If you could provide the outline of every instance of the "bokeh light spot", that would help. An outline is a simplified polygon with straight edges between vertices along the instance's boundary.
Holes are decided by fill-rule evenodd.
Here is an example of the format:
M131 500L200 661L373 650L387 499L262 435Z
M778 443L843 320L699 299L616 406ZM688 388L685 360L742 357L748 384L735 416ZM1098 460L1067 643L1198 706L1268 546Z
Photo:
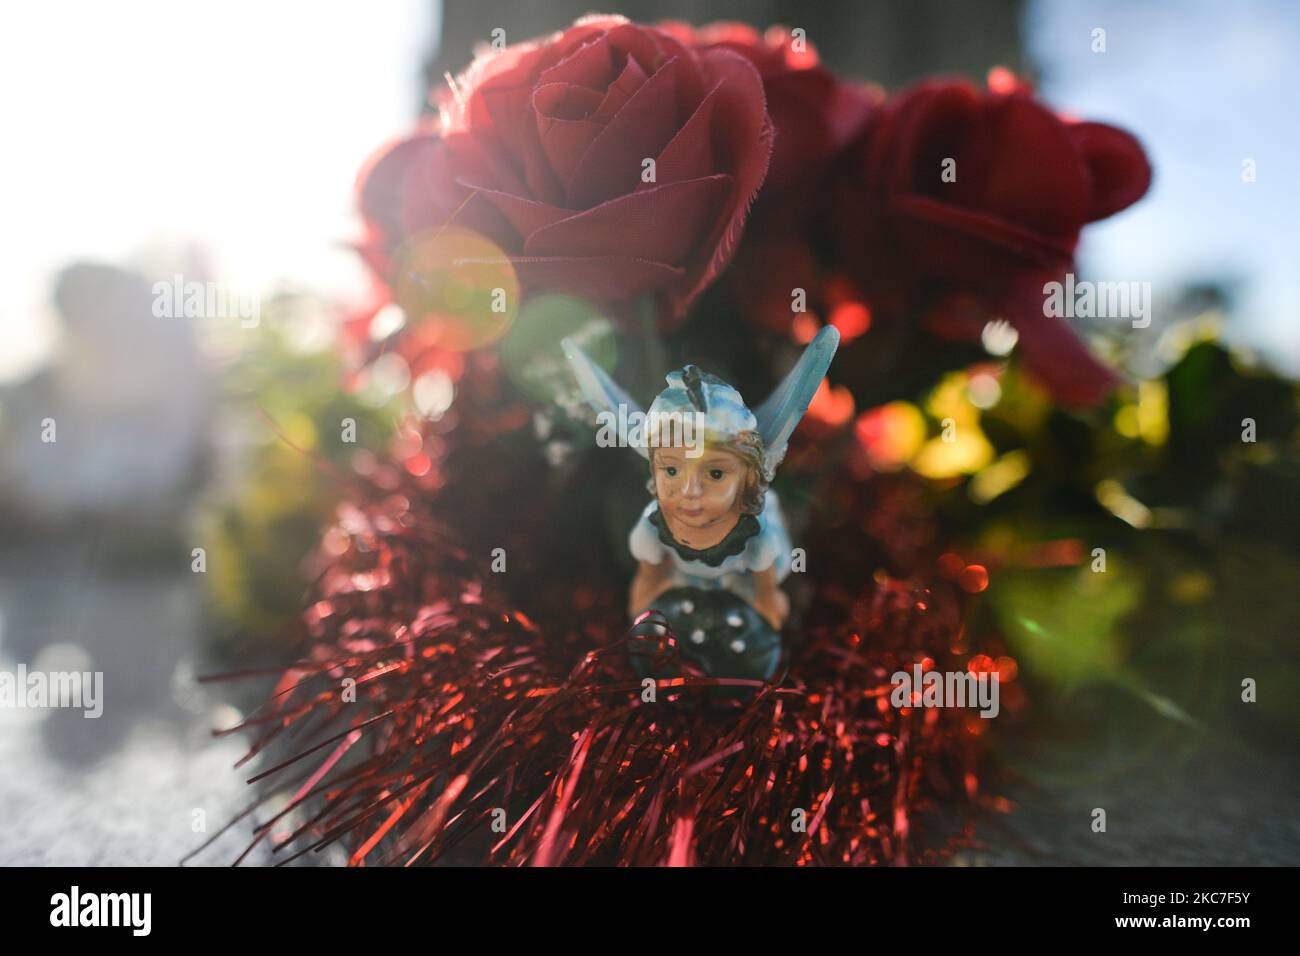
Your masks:
M508 331L520 309L520 285L510 257L484 236L464 229L448 228L415 236L398 252L395 294L413 335L425 346L460 351L476 349L496 342Z
M872 467L880 471L898 470L914 456L924 443L926 430L925 421L919 409L907 402L894 402L866 412L859 416L855 425L856 436Z
M1011 353L1019 339L1019 333L1010 323L1003 319L995 319L987 322L981 333L981 341L985 349L990 355L1005 356Z
M450 408L455 392L454 384L450 376L442 369L432 369L416 378L412 391L412 400L419 414L429 420L438 420Z
M977 564L972 564L964 568L958 579L960 586L969 593L978 593L984 591L988 584L988 572L984 566Z
M870 310L864 303L857 301L847 301L835 306L831 314L831 323L841 334L843 340L847 342L865 333L870 329L872 318Z

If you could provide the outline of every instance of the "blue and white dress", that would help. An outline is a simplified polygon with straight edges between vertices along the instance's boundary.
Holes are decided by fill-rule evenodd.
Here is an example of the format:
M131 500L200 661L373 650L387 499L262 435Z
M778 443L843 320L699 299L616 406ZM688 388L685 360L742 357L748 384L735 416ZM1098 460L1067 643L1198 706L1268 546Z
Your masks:
M658 565L667 557L671 558L670 587L719 588L730 591L752 604L755 596L754 573L775 567L777 582L783 581L790 574L792 545L777 495L769 487L765 494L764 508L759 515L743 515L735 528L719 543L708 549L696 550L674 541L659 513L657 501L651 499L629 536L629 549L637 560Z

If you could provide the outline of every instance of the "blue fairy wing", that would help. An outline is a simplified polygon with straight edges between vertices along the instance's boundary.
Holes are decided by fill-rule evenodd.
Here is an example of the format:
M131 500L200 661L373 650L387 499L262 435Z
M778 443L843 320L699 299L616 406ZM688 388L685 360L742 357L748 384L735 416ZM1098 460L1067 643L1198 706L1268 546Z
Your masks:
M827 371L840 341L838 330L831 325L821 329L779 386L755 412L759 432L765 446L765 463L769 476L784 457L790 437L803 416Z
M629 426L629 421L635 422L644 418L644 413L640 406L621 388L570 338L566 337L560 343L587 401L598 414L605 412L610 413L616 429L619 444L634 447L641 456L648 458L648 446L633 433L634 428Z

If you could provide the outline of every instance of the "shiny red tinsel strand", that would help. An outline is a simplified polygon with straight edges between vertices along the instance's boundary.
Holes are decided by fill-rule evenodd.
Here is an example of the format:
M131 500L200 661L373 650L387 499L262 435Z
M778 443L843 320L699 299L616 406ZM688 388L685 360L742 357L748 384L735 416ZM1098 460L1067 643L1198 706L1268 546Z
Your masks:
M743 702L706 704L711 680L689 677L658 684L656 702L642 701L642 685L625 660L624 579L611 564L597 521L571 522L560 511L565 496L593 513L587 472L544 465L527 420L502 404L463 394L454 414L422 435L418 476L397 464L371 467L368 488L344 509L316 602L306 612L310 652L284 674L267 706L236 729L256 734L249 756L275 750L290 756L252 778L263 786L259 807L278 794L284 805L255 831L284 863L337 842L353 864L495 863L509 865L813 864L899 864L941 861L962 835L919 833L928 808L968 806L977 789L980 720L963 709L897 709L889 704L890 674L911 665L965 669L971 652L963 624L971 597L936 568L938 541L913 489L897 478L851 482L836 471L803 537L819 568L806 585L808 610L793 625L784 673ZM495 576L487 567L494 542L507 548L512 573Z

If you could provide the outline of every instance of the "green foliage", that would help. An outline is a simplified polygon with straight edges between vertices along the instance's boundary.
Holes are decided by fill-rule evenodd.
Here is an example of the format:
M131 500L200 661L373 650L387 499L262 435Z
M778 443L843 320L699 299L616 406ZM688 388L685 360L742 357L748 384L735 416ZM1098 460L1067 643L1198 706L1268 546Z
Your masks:
M1296 383L1245 364L1217 341L1197 340L1160 376L1123 391L1106 407L1078 414L1055 409L1011 371L1002 377L1003 399L978 422L999 456L1018 449L1029 456L1029 473L1015 486L983 504L971 499L977 476L940 492L940 504L950 526L994 556L984 623L1006 641L1041 721L1091 740L1100 761L1117 767L1154 748L1193 743L1207 733L1220 740L1292 741L1300 730L1300 705L1287 690L1300 676L1294 595L1300 583L1300 444ZM1037 567L1026 558L1038 544L1068 540L1082 562L1066 568ZM1240 698L1245 677L1257 680L1260 699L1251 705ZM1243 418L1255 420L1256 442L1243 441ZM1094 548L1105 548L1105 572L1092 569Z
M1093 574L1086 565L1082 569L1014 570L1000 574L997 588L990 588L990 602L1014 655L1028 671L1049 683L1055 690L1070 691L1089 681L1113 679L1122 673L1125 655L1118 624L1137 606L1143 592L1140 573Z
M381 452L393 434L396 411L392 404L373 408L345 391L342 363L329 351L299 352L273 326L260 331L258 342L235 358L224 379L222 413L241 448L229 456L240 463L228 486L219 489L202 513L203 541L208 542L207 573L210 642L217 655L243 661L281 654L293 637L311 575L309 561L345 492L337 478L350 472L352 456L359 451ZM342 421L349 418L356 422L356 443L342 442Z

